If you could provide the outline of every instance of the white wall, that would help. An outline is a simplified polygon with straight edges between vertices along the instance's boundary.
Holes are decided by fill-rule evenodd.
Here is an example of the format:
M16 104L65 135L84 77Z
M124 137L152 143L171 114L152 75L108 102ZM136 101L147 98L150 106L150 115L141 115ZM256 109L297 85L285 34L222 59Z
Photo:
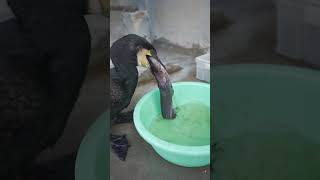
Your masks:
M190 48L194 45L200 45L200 47L205 48L210 47L210 0L152 0L148 2L151 6L150 12L152 20L152 32L155 38L164 38L175 44L185 47Z

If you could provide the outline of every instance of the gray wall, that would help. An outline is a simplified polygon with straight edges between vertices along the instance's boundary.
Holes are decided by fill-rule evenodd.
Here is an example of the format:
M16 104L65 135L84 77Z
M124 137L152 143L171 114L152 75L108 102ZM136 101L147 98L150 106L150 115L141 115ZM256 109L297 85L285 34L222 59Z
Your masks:
M135 12L131 13L119 12L111 12L111 24L115 25L111 27L111 36L114 37L130 33L138 34L146 37L147 39L152 40L163 38L174 44L191 49L195 45L204 48L210 47L210 0L156 0L123 0L118 2L112 1L113 5L133 5L141 10L147 10L146 17L136 18ZM118 38L111 38L112 41ZM117 15L118 19L114 17L112 17Z
M152 4L152 8L153 8L151 13L153 21L153 31L154 38L164 38L170 41L175 44L185 47L190 48L195 44L205 48L210 47L210 0L173 0L156 0L154 1L150 1Z

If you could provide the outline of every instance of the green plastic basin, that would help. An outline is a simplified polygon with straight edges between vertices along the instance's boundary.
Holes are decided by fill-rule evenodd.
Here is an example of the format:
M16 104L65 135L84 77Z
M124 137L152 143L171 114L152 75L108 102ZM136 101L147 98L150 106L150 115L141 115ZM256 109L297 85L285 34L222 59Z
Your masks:
M109 116L109 112L104 112L96 121L90 128L82 141L77 154L75 169L75 180L106 180L109 175L109 168L107 167L109 160L108 162L109 157L107 152L108 148L107 139L108 139L107 128Z
M166 160L174 164L186 167L197 167L204 166L210 164L210 141L208 144L197 146L174 144L159 138L150 132L148 128L154 119L161 113L160 102L160 96L159 89L157 88L143 96L137 104L134 110L134 123L136 128L138 132L145 141L149 143L160 156ZM210 107L210 85L206 83L194 82L181 82L177 83L173 83L174 93L175 91L173 102L176 107L193 101L197 101ZM210 139L210 133L209 135L208 139Z

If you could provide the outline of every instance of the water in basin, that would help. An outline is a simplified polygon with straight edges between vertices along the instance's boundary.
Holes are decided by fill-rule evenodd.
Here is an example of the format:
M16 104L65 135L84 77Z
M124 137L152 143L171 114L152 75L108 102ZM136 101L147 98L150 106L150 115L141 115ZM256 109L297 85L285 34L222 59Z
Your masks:
M162 115L160 114L154 118L152 122L149 127L149 131L154 135L161 139L171 143L182 145L191 146L199 146L206 145L210 144L210 107L200 102L194 102L190 102L179 106L175 108L176 112L176 118L171 120L163 119Z

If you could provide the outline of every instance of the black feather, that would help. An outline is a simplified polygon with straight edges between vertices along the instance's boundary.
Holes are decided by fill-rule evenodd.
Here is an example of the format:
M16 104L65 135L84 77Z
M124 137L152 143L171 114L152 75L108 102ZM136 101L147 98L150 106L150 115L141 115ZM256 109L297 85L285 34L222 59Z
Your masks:
M111 48L110 47L111 59L116 68L111 69L110 74L111 79L110 82L110 91L111 119L111 125L112 125L118 122L126 122L126 120L119 119L120 113L124 109L129 105L136 88L138 80L137 61L137 54L139 50L143 48L155 51L154 47L145 39L136 35L131 34L121 38L114 42ZM125 135L111 135L110 138L112 150L116 153L120 160L125 160L127 152L129 145ZM120 116L123 117L129 118L131 117L125 116Z

